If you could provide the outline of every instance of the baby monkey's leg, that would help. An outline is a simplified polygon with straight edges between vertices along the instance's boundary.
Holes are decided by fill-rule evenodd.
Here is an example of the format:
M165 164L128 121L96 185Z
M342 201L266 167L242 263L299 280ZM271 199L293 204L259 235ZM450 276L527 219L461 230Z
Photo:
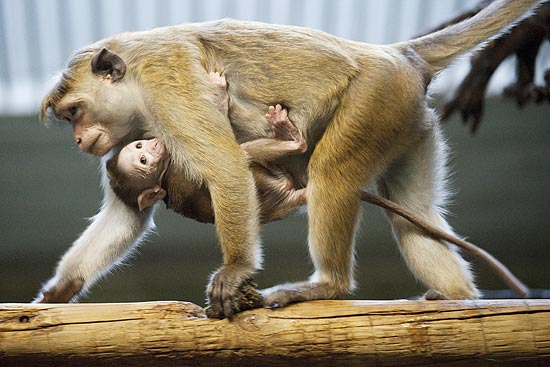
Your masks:
M307 143L300 132L293 123L289 120L287 110L278 105L269 107L266 119L271 126L273 133L273 139L265 138L240 144L248 157L260 199L262 222L268 222L284 218L306 202L305 189L296 189L293 178L286 172L277 166L275 160L293 154L303 154L307 149Z

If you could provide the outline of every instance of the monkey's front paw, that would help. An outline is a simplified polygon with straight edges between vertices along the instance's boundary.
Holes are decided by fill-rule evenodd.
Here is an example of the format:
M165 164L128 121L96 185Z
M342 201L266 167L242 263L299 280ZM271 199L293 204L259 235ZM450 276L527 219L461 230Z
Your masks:
M80 279L71 280L65 279L53 285L45 288L37 297L32 303L66 303L70 301L81 291L84 284L84 280Z
M213 318L220 318L229 317L236 313L246 310L263 307L264 304L262 295L257 290L256 285L252 279L252 275L248 272L228 267L223 267L213 274L207 290L209 304L206 310L206 316Z

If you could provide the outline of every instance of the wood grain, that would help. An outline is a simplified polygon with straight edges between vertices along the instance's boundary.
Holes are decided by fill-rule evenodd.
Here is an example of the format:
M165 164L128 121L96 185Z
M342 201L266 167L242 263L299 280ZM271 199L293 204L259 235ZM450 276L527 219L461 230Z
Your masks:
M261 309L244 312L228 320L206 319L202 307L186 302L159 302L100 304L0 304L0 366L56 365L61 366L87 365L102 366L297 366L409 366L413 365L448 366L550 366L550 300L400 301L317 301L298 304L277 310Z

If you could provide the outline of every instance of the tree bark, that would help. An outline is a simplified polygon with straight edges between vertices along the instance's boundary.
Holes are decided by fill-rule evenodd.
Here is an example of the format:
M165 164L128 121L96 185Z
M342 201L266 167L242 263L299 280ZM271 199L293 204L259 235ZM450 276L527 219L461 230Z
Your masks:
M202 307L186 302L154 302L111 304L0 304L0 366L32 366L36 365L81 366L290 366L408 366L415 365L446 366L550 366L550 300L400 301L319 301L303 303L276 310L260 309L244 312L228 320L206 319Z

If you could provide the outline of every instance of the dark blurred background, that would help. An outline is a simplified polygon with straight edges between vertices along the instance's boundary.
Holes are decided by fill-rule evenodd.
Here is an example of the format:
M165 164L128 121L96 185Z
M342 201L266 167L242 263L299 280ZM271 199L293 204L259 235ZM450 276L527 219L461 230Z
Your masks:
M78 8L74 2L60 0L32 1L0 0L0 51L0 80L0 302L26 302L31 300L43 282L51 276L59 258L86 227L87 219L97 212L101 199L96 159L79 152L72 142L72 131L69 125L39 126L36 113L47 79L62 66L71 51L96 39L124 30L144 29L159 25L218 18L224 16L317 27L347 38L377 43L387 43L409 38L438 24L475 1L392 0L384 2L347 0L341 1L205 1L113 1L112 9L103 1L80 1ZM520 112L511 100L504 100L490 92L483 123L478 133L472 137L455 115L444 125L451 148L452 185L455 189L449 220L458 233L492 253L532 288L550 288L550 106L528 106ZM178 299L203 304L205 287L209 274L219 266L221 258L213 226L195 223L159 206L156 217L157 229L130 259L97 284L82 302L112 302ZM403 264L385 218L377 208L363 203L364 214L357 243L357 270L358 290L349 298L384 299L413 297L423 291ZM307 219L301 215L263 227L264 269L257 277L260 287L267 287L281 282L305 279L312 271L307 251ZM435 107L450 93L468 69L463 61L437 81ZM472 259L481 289L506 289L505 285L485 264ZM77 31L73 17L62 25L55 22L79 10L80 21L89 25ZM514 67L509 65L495 75L495 85L503 85ZM123 22L118 22L116 12L124 13ZM154 20L147 22L147 14L152 14Z

